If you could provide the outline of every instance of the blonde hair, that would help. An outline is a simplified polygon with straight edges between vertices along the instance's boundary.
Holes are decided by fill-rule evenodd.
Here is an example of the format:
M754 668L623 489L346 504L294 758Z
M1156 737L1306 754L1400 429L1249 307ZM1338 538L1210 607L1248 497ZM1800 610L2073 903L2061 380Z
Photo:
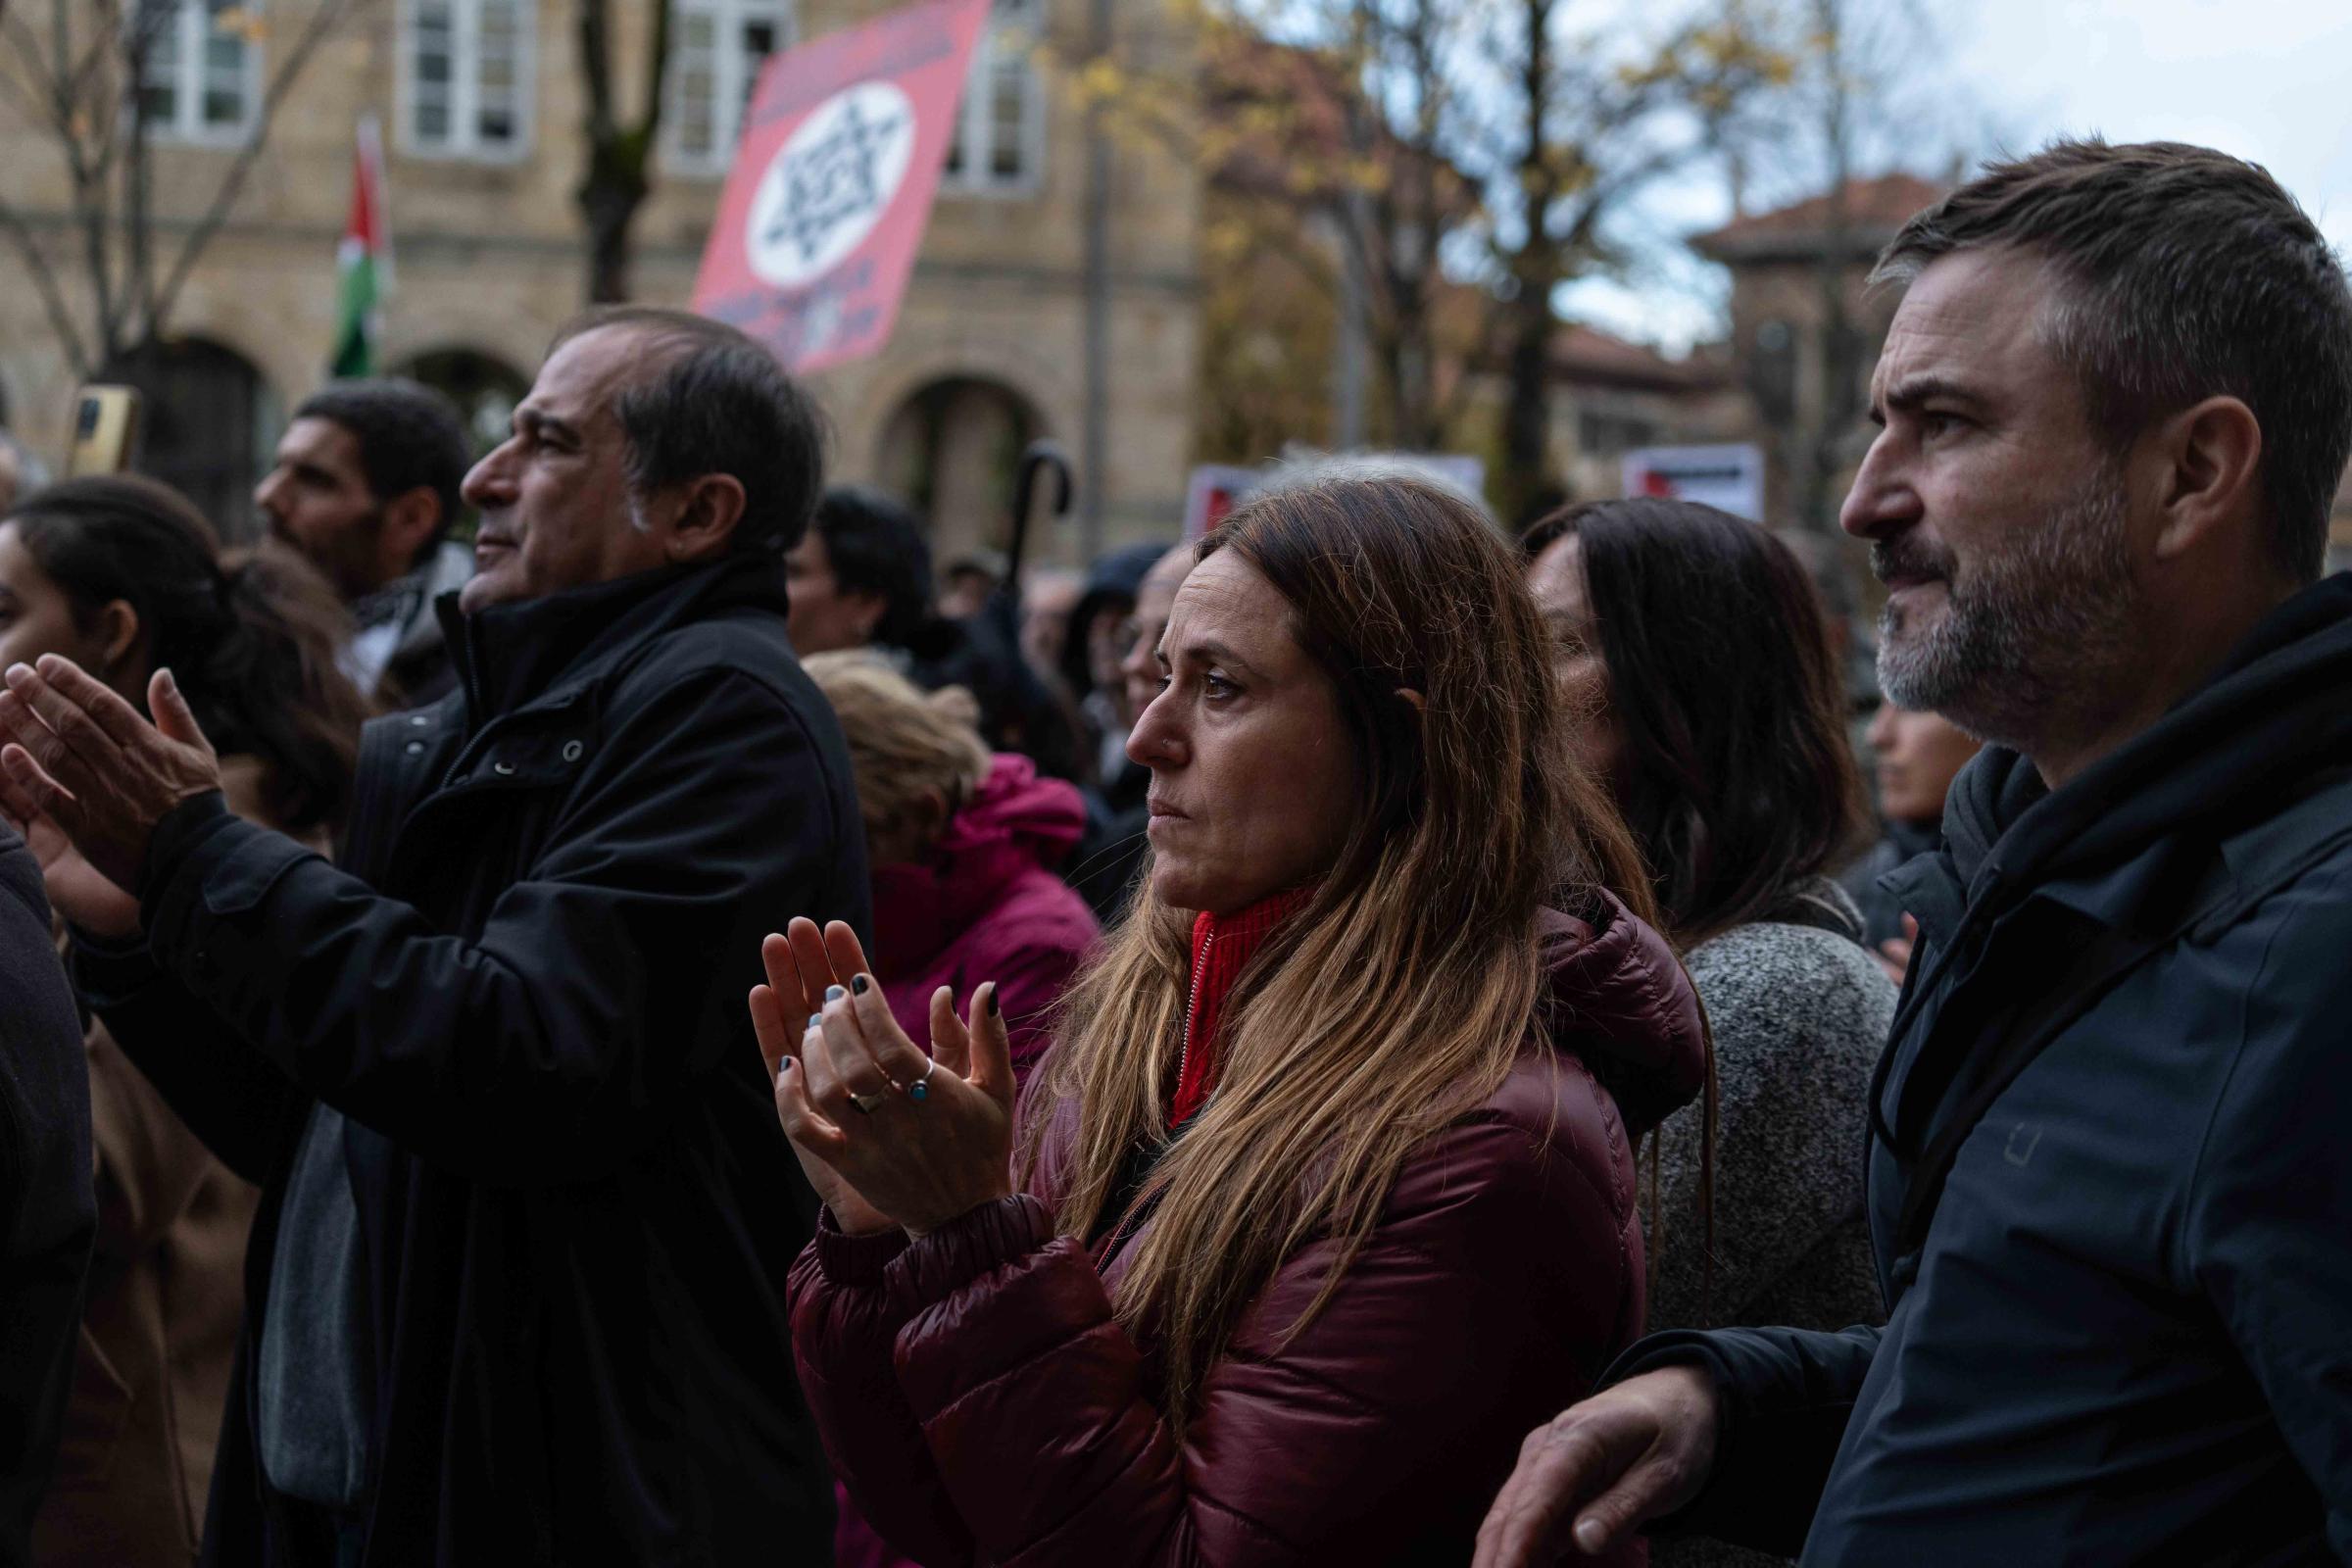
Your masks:
M1157 1204L1113 1296L1119 1320L1153 1337L1163 1358L1165 1415L1181 1433L1209 1369L1275 1270L1310 1241L1335 1242L1321 1290L1289 1332L1302 1328L1327 1302L1374 1226L1396 1177L1418 1144L1497 1091L1529 1038L1544 990L1537 924L1546 902L1592 914L1599 887L1624 887L1647 913L1635 849L1599 782L1572 760L1542 627L1511 550L1472 505L1425 479L1335 476L1298 481L1248 502L1199 547L1201 558L1229 548L1266 577L1291 607L1287 627L1332 681L1354 747L1360 791L1349 840L1304 908L1267 943L1236 984L1216 1093L1155 1165L1128 1213ZM1035 1177L1049 1121L1073 1124L1056 1228L1081 1239L1114 1218L1121 1172L1138 1143L1162 1141L1190 971L1189 917L1157 900L1147 877L1127 918L1068 998L1057 1044L1040 1068L1024 1126L1023 1183ZM1052 1115L1060 1101L1075 1102L1074 1119Z
M832 706L842 724L868 842L881 841L921 816L923 803L935 794L951 815L973 796L987 776L992 756L975 728L979 710L975 700L959 686L926 694L870 651L849 651L812 655L802 661L805 668Z

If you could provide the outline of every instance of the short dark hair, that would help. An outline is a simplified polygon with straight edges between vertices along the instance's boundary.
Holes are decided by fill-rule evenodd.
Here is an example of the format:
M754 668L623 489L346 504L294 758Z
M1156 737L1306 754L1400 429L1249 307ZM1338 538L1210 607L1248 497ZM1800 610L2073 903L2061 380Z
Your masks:
M1587 601L1624 747L1620 805L1655 883L1664 927L1685 950L1738 925L1769 917L1800 882L1837 868L1856 845L1865 821L1864 787L1844 726L1843 691L1826 615L1812 578L1790 549L1759 525L1693 502L1632 497L1571 506L1532 525L1520 542L1528 565L1565 536L1581 540Z
M712 473L732 474L744 487L747 506L733 537L737 550L783 552L800 543L822 488L824 426L816 403L767 349L732 326L685 311L626 305L595 308L576 316L558 332L549 352L576 337L610 327L643 332L653 351L646 369L619 389L613 407L627 444L626 469L631 486L641 495Z
M1960 250L2007 246L2046 259L2070 287L2050 319L2052 348L2081 378L2095 429L2117 451L2154 420L2213 395L2235 395L2253 412L2264 438L2259 470L2273 518L2273 564L2292 582L2310 581L2323 571L2330 505L2352 451L2352 298L2341 264L2296 201L2262 168L2212 150L2171 142L2110 146L2096 138L2057 141L2031 157L1998 164L1908 221L1883 252L1872 277L1907 281L1934 260Z
M843 485L826 490L814 516L838 590L875 595L884 601L885 611L874 631L874 641L890 646L912 647L932 613L934 589L930 553L913 513L889 496L868 486Z
M358 446L362 469L370 493L380 505L421 487L432 491L439 503L439 521L415 558L421 563L437 547L462 510L461 485L471 463L471 449L458 409L444 394L415 381L401 378L332 381L301 402L293 417L325 419L351 432Z

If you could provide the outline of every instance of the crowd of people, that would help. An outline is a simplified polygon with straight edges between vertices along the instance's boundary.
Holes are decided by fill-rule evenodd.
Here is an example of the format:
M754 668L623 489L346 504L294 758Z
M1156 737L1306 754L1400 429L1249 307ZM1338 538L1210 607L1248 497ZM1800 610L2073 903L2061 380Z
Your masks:
M1472 496L1372 458L1277 470L1204 538L1138 543L1074 573L932 560L914 513L874 489L822 486L820 412L767 352L729 327L667 309L603 307L560 334L503 443L478 461L439 395L404 381L336 382L299 406L255 499L265 542L242 549L170 488L130 476L20 482L0 526L0 1564L971 1563L2053 1563L2352 1561L2352 1157L2341 949L2352 936L2352 577L2321 577L2328 505L2352 449L2352 291L2311 221L2261 170L2191 146L2067 142L1989 170L1906 224L1879 268L1904 293L1870 389L1877 430L1842 515L1887 589L1866 780L1834 631L1803 561L1772 530L1675 499L1590 500L1504 533Z

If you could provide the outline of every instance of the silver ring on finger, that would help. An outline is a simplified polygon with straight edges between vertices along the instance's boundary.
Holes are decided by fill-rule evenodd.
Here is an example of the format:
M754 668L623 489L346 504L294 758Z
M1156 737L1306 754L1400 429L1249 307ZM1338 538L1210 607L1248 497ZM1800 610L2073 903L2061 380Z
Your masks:
M927 1100L929 1092L929 1082L936 1069L936 1059L928 1059L923 1074L906 1087L905 1091L906 1098L912 1102L919 1103Z

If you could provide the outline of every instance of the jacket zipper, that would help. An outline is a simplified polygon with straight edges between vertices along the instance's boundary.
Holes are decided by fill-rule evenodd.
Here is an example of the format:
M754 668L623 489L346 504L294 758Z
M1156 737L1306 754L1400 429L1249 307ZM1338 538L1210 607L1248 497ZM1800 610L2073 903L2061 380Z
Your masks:
M1200 950L1196 958L1180 1040L1179 1077L1175 1093L1181 1095L1189 1060L1189 1052L1193 1018L1208 956L1214 941L1214 933L1212 929L1203 939Z

